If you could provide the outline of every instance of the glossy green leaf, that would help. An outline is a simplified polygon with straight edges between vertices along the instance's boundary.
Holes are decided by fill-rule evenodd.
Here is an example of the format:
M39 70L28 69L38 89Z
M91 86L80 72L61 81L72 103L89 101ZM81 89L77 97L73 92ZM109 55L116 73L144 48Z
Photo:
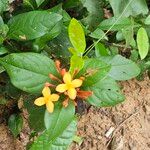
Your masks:
M41 93L41 91L45 83L46 82L51 81L49 78L49 73L57 74L54 63L52 60L45 56L40 54L32 53L16 53L8 55L5 57L0 59L0 63L3 65L10 77L12 84L18 88L24 91L31 93Z
M147 5L146 0L120 0L116 2L116 0L109 0L110 3L112 7L114 14L114 16L118 17L119 16L122 14L122 16L127 17L132 16L136 16L140 14L144 15L148 13L148 9ZM123 12L126 7L126 10L123 14Z
M69 26L68 33L69 31L69 37L71 42L75 49L77 53L77 55L82 56L83 52L84 53L86 46L85 36L84 31L82 27L79 22L75 19L73 18L70 23Z
M84 66L84 62L83 58L76 55L74 55L72 56L70 62L71 60L70 65L70 70L69 70L72 75L76 70L80 71L83 67Z
M118 31L131 26L136 27L140 26L139 24L135 23L134 22L134 26L132 21L130 18L126 18L124 17L119 19L119 21L117 17L113 17L108 19L107 19L101 22L99 26L97 27L100 28L102 30L103 30Z
M79 72L77 76L79 77L81 76L85 76L85 79L83 83L83 86L88 86L92 85L101 80L107 76L109 71L110 71L110 65L101 60L97 58L93 58L85 60L85 63L83 69Z
M140 71L140 68L132 61L121 56L121 55L117 55L113 57L104 57L99 59L101 59L107 63L107 64L111 65L111 68L109 72L109 76L114 79L117 80L121 81L122 80L128 80L133 78L139 75Z
M44 105L40 107L36 106L34 103L34 102L37 97L35 96L29 95L25 97L24 100L24 104L25 110L26 108L28 113L29 117L28 115L28 120L30 128L37 132L42 131L46 130L45 129L44 119L45 111L46 108L45 105Z
M146 30L142 27L138 30L137 37L137 43L139 52L141 59L143 59L147 56L149 49L149 40Z
M39 38L37 38L33 44L34 49L36 50L36 49L40 50L44 48L47 44L48 42L55 38L61 33L62 27L63 26L62 21L59 21L53 28L50 32Z
M61 60L62 64L63 62L64 64L69 62L70 60L70 51L69 53L68 48L72 46L69 39L68 34L66 30L67 29L62 29L62 32L54 39L50 41L49 40L48 47L50 47L46 49L46 52L51 56L55 56L55 58Z
M36 3L38 7L46 0L36 0Z
M23 120L21 116L19 115L14 114L12 115L11 115L8 121L8 126L15 138L16 137L18 137L16 136L20 133L23 126Z
M46 129L50 131L48 132L51 132L51 138L55 138L54 137L59 135L66 127L72 120L74 117L75 111L75 107L73 103L71 101L68 106L67 108L63 107L62 103L58 102L55 106L54 111L53 113L49 113L47 110L45 113L45 118L44 118ZM58 125L61 124L61 128L58 126L56 125Z
M114 106L119 103L123 101L124 101L124 96L122 95L119 87L115 81L115 80L112 79L108 77L104 79L91 86L86 87L85 90L88 90L93 92L93 95L88 98L87 101L92 105L99 107L105 107Z
M51 114L50 114L47 112L46 111L45 118L45 124L47 128L47 130L42 134L38 138L33 144L30 150L55 150L57 149L62 150L66 150L71 143L75 134L76 130L76 119L75 121L74 116L75 110L73 105L71 102L70 105L66 108L64 108L61 103L57 103L59 104L55 105L55 109L53 113Z
M9 0L0 0L0 13L2 13L2 12L7 10L8 8Z
M57 23L61 21L62 17L62 16L58 14L45 11L32 11L26 13L20 14L12 18L8 23L8 25L10 29L8 33L8 37L11 39L20 40L32 40L43 36L46 34L51 32L57 24Z

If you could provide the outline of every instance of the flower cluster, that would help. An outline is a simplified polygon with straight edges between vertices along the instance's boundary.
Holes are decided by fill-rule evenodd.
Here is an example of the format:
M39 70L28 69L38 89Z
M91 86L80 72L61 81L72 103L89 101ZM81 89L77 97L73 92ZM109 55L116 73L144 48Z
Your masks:
M92 92L90 91L81 91L80 88L82 86L84 79L83 77L82 77L78 79L73 79L73 77L77 72L76 70L74 74L72 77L70 73L65 70L67 69L61 69L60 66L60 62L58 61L55 62L58 73L60 73L62 77L62 81L58 78L55 76L51 74L49 74L49 76L52 80L56 80L61 83L56 86L52 84L48 83L46 83L44 88L42 92L43 96L44 97L37 98L34 102L35 105L39 106L46 105L48 112L52 113L54 110L54 102L58 101L60 97L60 93L61 95L63 93L66 97L66 98L63 102L63 106L66 107L68 106L68 103L69 99L73 100L73 101L76 107L76 101L75 103L76 97L78 97L84 99L85 99L92 95ZM55 90L59 93L57 94L51 94L51 92L50 87L55 88Z

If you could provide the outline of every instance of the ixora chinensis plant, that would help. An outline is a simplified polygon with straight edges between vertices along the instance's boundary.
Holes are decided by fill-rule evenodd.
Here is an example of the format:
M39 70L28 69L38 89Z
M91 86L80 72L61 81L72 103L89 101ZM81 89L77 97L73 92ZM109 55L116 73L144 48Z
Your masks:
M33 116L34 124L33 126L39 126L44 123L45 128L42 128L42 132L38 138L34 141L30 147L30 150L55 150L57 149L66 150L71 143L75 135L77 119L75 111L75 107L77 107L78 99L81 99L91 105L99 107L106 107L113 106L124 101L124 97L121 92L120 89L115 80L120 81L130 79L137 76L141 71L135 63L119 55L103 57L96 57L90 58L85 54L86 44L84 31L80 22L73 18L69 23L68 32L72 46L68 48L72 55L70 59L70 68L66 64L66 68L59 60L52 60L43 53L38 54L33 52L17 53L12 53L0 58L0 64L4 67L10 78L13 85L21 90L36 96L36 98L31 98L32 107L36 107L36 113L37 117ZM55 18L57 23L58 22L62 20L62 16L54 13L36 11L32 11L13 17L8 24L9 29L7 36L11 39L22 41L32 40L38 38L42 35L47 34L47 29L49 29L56 24L55 22L50 22L50 17ZM33 25L36 32L29 27L27 30L20 26L18 22L22 23L20 19L25 17L27 22L29 17L31 19L33 15L37 17L40 16L39 21ZM40 23L42 14L46 17L48 22L43 28ZM45 111L45 115L41 117L41 106ZM54 36L58 33L51 32ZM30 116L33 112L29 111ZM38 39L37 43L42 39ZM38 32L39 27L40 31Z

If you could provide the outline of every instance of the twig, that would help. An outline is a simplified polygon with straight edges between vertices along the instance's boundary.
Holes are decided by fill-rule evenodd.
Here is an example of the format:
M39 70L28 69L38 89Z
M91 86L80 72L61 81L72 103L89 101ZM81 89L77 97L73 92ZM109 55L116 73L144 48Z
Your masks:
M118 131L119 131L122 126L128 121L134 117L140 112L141 108L139 110L132 114L128 117L122 122L118 125L112 134L112 136L110 140L108 142L106 146L107 149L110 144L112 140L117 132Z

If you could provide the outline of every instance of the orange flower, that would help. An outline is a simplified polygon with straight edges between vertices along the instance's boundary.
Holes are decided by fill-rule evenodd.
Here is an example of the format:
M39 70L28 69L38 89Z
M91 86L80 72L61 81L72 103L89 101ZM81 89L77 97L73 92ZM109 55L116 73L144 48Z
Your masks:
M59 84L56 88L56 91L62 93L67 92L67 96L68 95L70 99L74 100L75 99L77 95L77 91L76 88L80 87L82 85L83 81L80 79L76 79L72 80L71 74L68 72L66 72L63 77L64 84L63 82L63 84Z
M46 104L46 109L47 107L48 112L52 113L54 109L54 105L53 102L58 101L59 97L59 95L57 94L51 94L51 92L49 88L50 87L44 87L43 92L42 90L43 97L37 98L34 102L34 104L38 106L42 106L42 105Z

